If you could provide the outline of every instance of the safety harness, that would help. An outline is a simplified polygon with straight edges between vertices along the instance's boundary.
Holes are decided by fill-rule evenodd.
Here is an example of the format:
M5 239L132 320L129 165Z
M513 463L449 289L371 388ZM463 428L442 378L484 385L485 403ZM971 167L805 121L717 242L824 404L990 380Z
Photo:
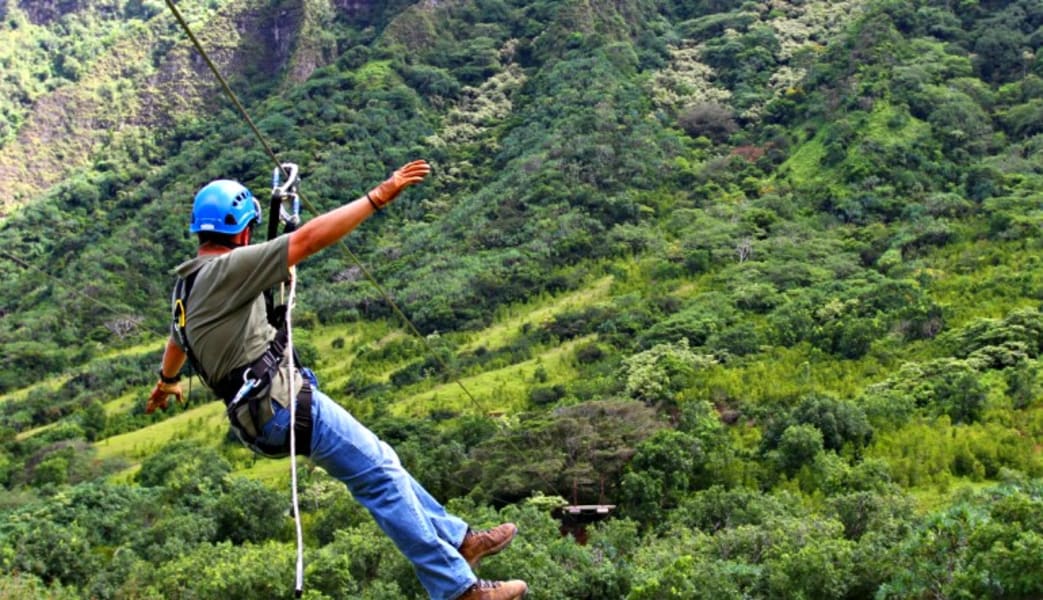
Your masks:
M264 424L273 413L270 396L272 379L286 355L287 335L284 319L279 319L273 314L268 317L284 323L273 323L277 328L276 335L262 355L249 363L236 368L219 380L211 379L193 351L188 337L187 322L188 299L198 273L197 269L175 283L172 301L172 327L179 345L185 352L190 364L206 383L225 403L227 416L234 431L244 444L267 456L284 456L289 453L288 443L280 446L272 446L257 440ZM297 454L307 456L309 452L312 426L311 411L312 377L307 373L302 377L303 385L297 396L296 418L294 426L297 439Z

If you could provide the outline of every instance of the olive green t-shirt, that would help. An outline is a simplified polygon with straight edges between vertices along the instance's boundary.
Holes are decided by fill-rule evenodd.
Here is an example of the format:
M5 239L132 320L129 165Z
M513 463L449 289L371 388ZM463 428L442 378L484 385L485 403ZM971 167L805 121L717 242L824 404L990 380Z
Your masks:
M178 266L175 270L179 277L186 277L194 271L198 271L186 305L186 328L189 345L211 382L219 381L235 368L251 363L263 354L277 332L267 321L263 291L289 279L288 253L290 236L284 235L268 242L237 248L225 254L196 257ZM282 381L283 372L276 377Z

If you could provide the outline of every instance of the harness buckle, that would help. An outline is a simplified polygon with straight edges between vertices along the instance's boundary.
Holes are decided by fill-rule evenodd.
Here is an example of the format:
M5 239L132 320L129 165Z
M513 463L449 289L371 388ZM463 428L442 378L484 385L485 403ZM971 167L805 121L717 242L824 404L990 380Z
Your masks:
M180 298L176 298L174 307L178 327L183 328L186 326L186 312L183 300Z

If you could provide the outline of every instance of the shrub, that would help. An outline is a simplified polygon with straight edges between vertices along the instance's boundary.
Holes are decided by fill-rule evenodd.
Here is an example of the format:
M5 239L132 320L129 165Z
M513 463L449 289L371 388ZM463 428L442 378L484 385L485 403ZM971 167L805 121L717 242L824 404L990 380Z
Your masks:
M558 401L565 396L566 392L564 385L557 384L552 386L536 387L531 390L529 396L530 402L538 406L548 405Z
M684 131L693 138L705 136L720 143L738 129L731 109L715 102L701 102L690 106L682 110L679 116L679 124Z

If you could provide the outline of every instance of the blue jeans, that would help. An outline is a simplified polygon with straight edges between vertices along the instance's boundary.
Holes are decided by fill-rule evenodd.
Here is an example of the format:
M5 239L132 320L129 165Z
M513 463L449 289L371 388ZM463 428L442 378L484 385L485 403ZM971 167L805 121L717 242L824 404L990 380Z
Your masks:
M433 600L450 600L463 594L477 579L458 549L469 527L462 519L448 513L402 466L395 451L359 422L346 410L317 389L312 390L313 427L310 459L333 477L345 483L357 501L369 511L377 523L412 564L419 580ZM282 444L288 435L289 410L275 404L275 415L264 425L262 436L268 444Z

